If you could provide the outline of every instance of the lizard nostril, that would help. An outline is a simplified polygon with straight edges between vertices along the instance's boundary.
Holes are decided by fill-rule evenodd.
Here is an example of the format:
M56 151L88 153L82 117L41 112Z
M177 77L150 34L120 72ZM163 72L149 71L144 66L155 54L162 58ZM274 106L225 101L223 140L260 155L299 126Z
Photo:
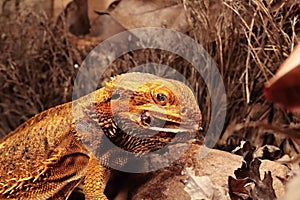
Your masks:
M147 112L146 112L142 114L141 117L141 121L143 125L150 125L151 121L151 117L149 113Z

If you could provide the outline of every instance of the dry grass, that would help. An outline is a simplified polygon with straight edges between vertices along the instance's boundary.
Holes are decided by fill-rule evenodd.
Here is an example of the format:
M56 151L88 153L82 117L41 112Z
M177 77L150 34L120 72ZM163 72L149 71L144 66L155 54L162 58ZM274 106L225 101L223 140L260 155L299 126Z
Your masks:
M220 140L219 145L224 146L231 142L230 137L234 136L235 143L244 138L250 139L255 145L260 146L267 143L275 144L279 146L282 141L270 141L266 135L266 131L264 131L262 136L257 136L258 130L254 130L250 128L243 129L237 128L237 124L244 124L250 121L261 121L287 124L298 122L297 118L273 107L274 106L266 102L263 96L263 85L270 78L297 43L297 36L300 32L300 25L297 12L300 13L300 3L292 1L244 1L240 0L234 1L184 1L186 6L193 29L189 34L199 41L216 61L223 76L227 91L227 96L229 101L227 109L227 127L224 137Z
M238 125L244 125L250 121L262 121L286 124L297 123L298 118L275 108L269 103L265 102L262 91L264 83L269 79L297 43L300 31L299 17L300 3L295 1L261 1L257 0L249 1L237 0L233 1L225 0L205 0L201 1L182 1L192 28L187 34L198 41L214 59L223 77L228 99L226 124L224 134L219 143L219 148L231 150L240 139L247 138L258 146L268 143L280 146L283 140L279 138L269 137L269 133L245 127L237 128ZM0 71L1 88L0 93L0 135L5 134L32 115L52 106L71 100L72 81L76 75L75 63L81 64L83 58L87 55L88 51L79 50L74 44L69 42L64 31L57 32L53 30L53 26L44 15L34 14L27 12L11 20L1 18L1 27L7 27L0 30ZM102 79L107 80L110 76L121 73L145 63L159 63L173 67L184 75L196 92L202 109L204 113L204 128L208 125L211 111L209 96L203 82L190 64L178 56L167 52L146 49L124 55L112 64Z
M6 27L0 29L0 73L1 86L0 95L0 136L10 131L33 115L53 106L70 100L72 87L72 79L76 72L73 65L82 61L80 53L75 46L69 43L65 39L65 35L60 35L58 31L54 31L53 26L44 14L34 14L29 11L24 11L13 16L1 16L0 21L1 27Z

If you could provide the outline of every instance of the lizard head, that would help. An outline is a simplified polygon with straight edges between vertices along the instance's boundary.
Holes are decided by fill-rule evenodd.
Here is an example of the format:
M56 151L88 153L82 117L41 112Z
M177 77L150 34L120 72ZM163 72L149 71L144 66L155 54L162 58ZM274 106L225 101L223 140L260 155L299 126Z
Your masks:
M202 118L201 113L195 98L192 92L187 85L179 81L159 77L154 75L142 73L128 73L116 77L106 84L106 90L110 93L108 101L95 106L96 114L94 119L100 126L106 135L117 145L125 150L137 153L154 151L163 147L175 139L180 140L189 138L201 129L201 122Z

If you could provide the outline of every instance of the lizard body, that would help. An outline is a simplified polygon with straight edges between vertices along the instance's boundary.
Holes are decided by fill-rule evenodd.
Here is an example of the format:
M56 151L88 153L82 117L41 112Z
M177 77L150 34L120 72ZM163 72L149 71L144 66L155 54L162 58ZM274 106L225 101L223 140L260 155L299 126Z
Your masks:
M181 82L162 78L153 75L141 73L129 73L115 77L102 88L77 100L54 107L34 116L9 134L0 141L0 199L67 199L71 192L80 184L84 184L84 192L87 199L107 199L103 192L109 178L110 170L105 164L106 160L113 159L112 153L108 150L99 158L105 162L100 162L89 150L82 141L91 136L98 135L97 140L88 140L98 148L102 148L105 136L119 148L137 154L141 154L157 150L163 147L171 141L177 133L184 133L189 134L200 129L201 113L193 95L189 88ZM116 164L124 164L127 160L121 157L117 159Z

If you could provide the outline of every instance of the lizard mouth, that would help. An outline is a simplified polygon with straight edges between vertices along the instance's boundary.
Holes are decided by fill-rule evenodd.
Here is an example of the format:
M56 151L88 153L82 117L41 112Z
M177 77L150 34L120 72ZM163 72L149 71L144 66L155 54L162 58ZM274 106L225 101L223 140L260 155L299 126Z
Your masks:
M200 128L199 122L198 122L192 117L179 117L176 115L172 115L160 114L146 111L141 113L136 113L120 112L110 121L101 122L104 123L100 125L98 119L96 121L104 132L110 139L115 145L127 151L139 154L142 154L158 150L164 147L169 144L175 144L185 142L195 137ZM121 120L126 118L126 121Z
M189 132L194 132L195 130L188 129L182 128L169 128L153 127L144 127L147 129L155 131L159 131L168 132L174 133Z
M186 120L181 120L180 118L172 116L167 117L164 118L156 116L151 116L148 112L144 112L141 116L139 122L142 127L148 130L156 131L158 132L177 133L190 132L194 132L200 129L199 124L194 123L196 122L187 123Z

